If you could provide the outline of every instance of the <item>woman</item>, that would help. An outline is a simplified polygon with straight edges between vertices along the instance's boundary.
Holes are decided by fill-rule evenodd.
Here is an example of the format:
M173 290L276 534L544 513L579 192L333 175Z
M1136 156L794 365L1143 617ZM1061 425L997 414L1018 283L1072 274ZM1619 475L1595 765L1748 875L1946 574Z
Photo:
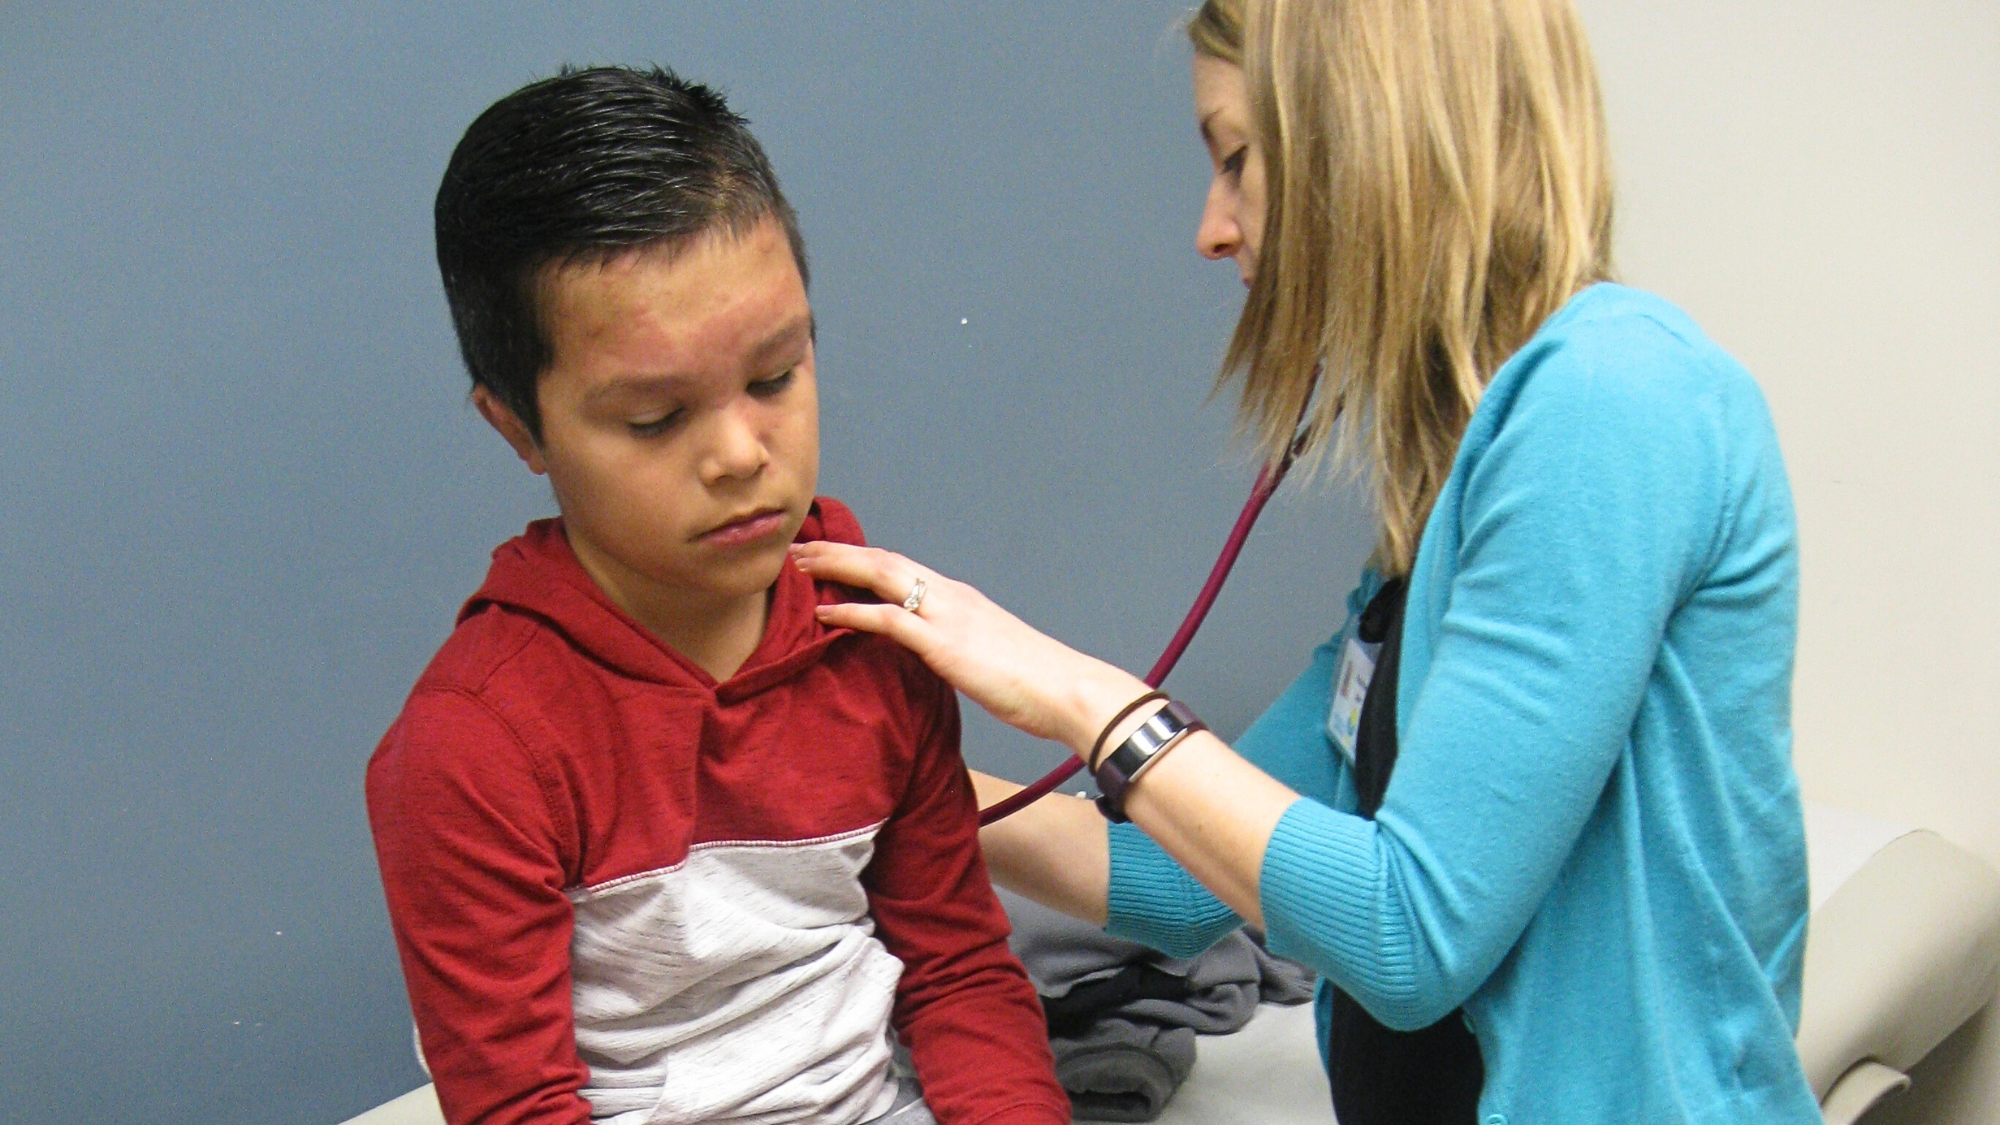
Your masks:
M895 554L818 544L795 551L804 569L875 591L886 603L823 607L828 624L887 634L1004 720L1083 755L1129 821L1107 827L1089 802L1051 798L985 832L993 874L1020 892L1173 953L1189 954L1244 922L1324 976L1318 1016L1340 1122L1818 1122L1793 1046L1807 906L1802 822L1788 748L1798 569L1790 496L1767 409L1750 377L1665 301L1608 283L1611 205L1601 108L1586 40L1567 0L1209 0L1191 22L1197 114L1216 170L1197 238L1205 256L1235 259L1249 288L1224 371L1241 382L1241 419L1269 459L1281 457L1301 419L1308 462L1331 449L1372 480L1382 532L1341 631L1232 748L1156 698L1134 676L1039 635L974 591ZM1015 787L979 778L988 803Z

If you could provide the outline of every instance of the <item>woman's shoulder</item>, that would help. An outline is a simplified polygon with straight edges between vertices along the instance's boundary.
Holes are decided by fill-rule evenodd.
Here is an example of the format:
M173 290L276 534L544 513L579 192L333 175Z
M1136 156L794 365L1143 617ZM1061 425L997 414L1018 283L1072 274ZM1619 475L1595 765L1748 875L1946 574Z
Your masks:
M1548 431L1562 440L1618 449L1691 442L1717 452L1775 441L1767 405L1754 378L1683 311L1657 295L1613 283L1599 283L1573 297L1496 373L1466 434L1468 452L1477 455L1509 428Z
M1576 296L1498 371L1467 429L1445 494L1451 514L1465 526L1490 525L1489 516L1515 520L1530 509L1555 522L1550 536L1581 536L1608 544L1622 538L1645 544L1680 543L1687 575L1697 574L1727 547L1744 511L1752 513L1751 527L1790 535L1789 493L1773 421L1755 380L1685 314L1658 296L1602 283Z
M1511 396L1589 393L1616 401L1670 407L1693 404L1712 397L1762 399L1751 373L1704 333L1690 315L1660 296L1608 281L1588 287L1559 309L1496 374L1488 391L1504 399Z

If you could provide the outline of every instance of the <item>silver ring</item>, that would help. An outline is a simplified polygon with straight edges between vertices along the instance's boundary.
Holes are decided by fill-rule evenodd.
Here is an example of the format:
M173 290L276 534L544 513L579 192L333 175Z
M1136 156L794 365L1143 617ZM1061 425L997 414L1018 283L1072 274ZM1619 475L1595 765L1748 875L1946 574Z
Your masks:
M901 604L904 610L914 613L918 611L927 590L927 583L919 577L914 582L909 594Z

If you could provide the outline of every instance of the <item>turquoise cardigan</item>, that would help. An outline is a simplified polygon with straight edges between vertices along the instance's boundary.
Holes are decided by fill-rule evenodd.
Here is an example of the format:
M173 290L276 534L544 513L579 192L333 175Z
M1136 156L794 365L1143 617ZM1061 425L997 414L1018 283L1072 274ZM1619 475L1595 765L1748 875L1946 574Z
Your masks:
M1791 760L1790 692L1798 606L1796 536L1791 498L1769 412L1753 379L1666 301L1604 283L1578 294L1493 376L1427 524L1411 576L1396 715L1401 753L1377 819L1359 818L1348 768L1326 733L1331 681L1348 630L1380 580L1370 572L1348 600L1348 622L1236 744L1239 751L1302 794L1277 825L1262 863L1260 897L1271 947L1314 967L1390 1027L1420 1028L1462 1006L1485 1060L1484 1125L1625 1122L1820 1122L1794 1047L1808 901L1802 817ZM1182 956L1204 948L1241 921L1132 825L1111 828L1110 930ZM1321 1052L1328 998L1321 988Z

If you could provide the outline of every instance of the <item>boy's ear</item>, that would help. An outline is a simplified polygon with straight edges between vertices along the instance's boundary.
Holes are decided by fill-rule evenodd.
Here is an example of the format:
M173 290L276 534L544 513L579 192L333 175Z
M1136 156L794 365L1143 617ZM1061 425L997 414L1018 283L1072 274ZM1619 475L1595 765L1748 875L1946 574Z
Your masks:
M547 468L538 444L526 426L512 409L502 402L483 385L475 385L471 396L474 405L485 420L503 437L532 472L538 475L546 475Z

